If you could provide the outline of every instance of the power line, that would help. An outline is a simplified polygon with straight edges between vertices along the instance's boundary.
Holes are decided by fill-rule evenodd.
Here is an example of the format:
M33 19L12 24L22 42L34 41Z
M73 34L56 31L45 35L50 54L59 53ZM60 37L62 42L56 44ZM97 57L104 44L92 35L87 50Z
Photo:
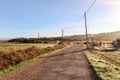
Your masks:
M72 28L76 26L84 17L84 14L81 16L81 17L76 23L69 27L63 30L66 31L67 31L67 30ZM85 13L86 13L92 8L96 1L96 0L93 1L93 2L84 13Z
M94 4L95 4L96 0L90 5L90 6L84 14L85 24L85 29L86 35L86 39L87 45L86 43L87 46L87 50L88 48L88 43L89 45L88 41L88 37L87 28L87 24L86 13L91 9Z
M72 28L78 24L84 17L84 14L78 21L71 26L63 30L67 31L67 30Z
M96 0L94 0L92 4L90 6L85 12L87 13L93 6L95 4Z

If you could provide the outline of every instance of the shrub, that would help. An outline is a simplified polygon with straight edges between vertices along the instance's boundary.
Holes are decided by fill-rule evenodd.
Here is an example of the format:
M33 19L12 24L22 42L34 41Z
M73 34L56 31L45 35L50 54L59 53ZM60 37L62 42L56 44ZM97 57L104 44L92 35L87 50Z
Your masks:
M6 51L0 51L0 70L4 69L10 66L12 66L18 64L23 61L26 60L32 59L32 58L37 56L40 55L53 51L57 50L58 49L64 48L66 45L64 44L58 44L60 45L56 45L55 47L39 48L38 48L34 46L23 49L18 49L16 50L12 48Z

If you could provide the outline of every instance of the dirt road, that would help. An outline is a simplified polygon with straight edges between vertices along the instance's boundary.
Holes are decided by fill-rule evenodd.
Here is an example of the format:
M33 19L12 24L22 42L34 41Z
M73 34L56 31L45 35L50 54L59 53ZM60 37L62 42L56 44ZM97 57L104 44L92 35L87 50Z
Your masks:
M87 59L85 55L83 54L81 50L83 49L79 46L81 45L76 44L64 50L57 52L53 55L51 55L47 57L41 59L25 66L21 67L21 68L9 73L5 75L0 77L0 80L96 80L94 75L91 69Z

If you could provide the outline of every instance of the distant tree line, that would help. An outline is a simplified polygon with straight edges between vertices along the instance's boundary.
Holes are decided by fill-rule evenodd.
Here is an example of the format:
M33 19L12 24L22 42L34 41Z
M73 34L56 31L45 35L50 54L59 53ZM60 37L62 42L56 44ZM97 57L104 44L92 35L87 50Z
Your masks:
M15 38L17 39L12 39L7 42L12 42L25 43L46 43L47 45L48 41L45 39L46 40L42 40L34 38Z
M61 37L53 37L49 38L39 38L41 39L35 38L17 38L9 40L8 41L8 42L12 42L25 43L46 43L46 44L51 41L56 41L61 40ZM66 39L63 40L66 41Z
M48 38L44 37L45 38L38 38L40 39L36 38L17 38L9 40L8 42L13 42L26 43L48 43L50 41L56 41L60 40L67 41L82 41L86 38L85 35L75 35L71 36L64 36L63 40L61 37L52 37ZM95 40L101 41L104 40L112 40L112 41L118 38L120 38L120 31L118 31L114 32L106 33L92 34L87 35L89 36Z

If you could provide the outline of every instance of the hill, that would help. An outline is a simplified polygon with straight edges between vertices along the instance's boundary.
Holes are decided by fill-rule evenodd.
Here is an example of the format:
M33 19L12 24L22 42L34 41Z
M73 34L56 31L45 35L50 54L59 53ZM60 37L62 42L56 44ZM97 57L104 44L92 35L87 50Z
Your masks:
M120 31L117 31L115 32L102 33L96 34L88 34L89 39L90 38L93 38L95 40L99 40L100 41L101 40L112 41L118 38L120 38ZM27 43L40 43L46 41L44 42L49 41L55 41L63 39L60 37L51 37L49 38L38 38L40 39L36 38L19 38L8 40L10 42L14 42ZM70 36L64 36L63 40L64 38L64 42L65 40L69 41L68 40L74 41L75 39L75 41L77 40L81 40L81 41L85 39L85 35L74 35Z
M0 41L8 41L10 39L8 38L0 38Z
M93 34L88 34L88 37L93 38L95 40L114 40L118 38L120 38L120 31L115 31L117 32L109 32L105 33ZM66 36L65 39L76 40L84 40L85 39L85 35L74 35L72 36Z

